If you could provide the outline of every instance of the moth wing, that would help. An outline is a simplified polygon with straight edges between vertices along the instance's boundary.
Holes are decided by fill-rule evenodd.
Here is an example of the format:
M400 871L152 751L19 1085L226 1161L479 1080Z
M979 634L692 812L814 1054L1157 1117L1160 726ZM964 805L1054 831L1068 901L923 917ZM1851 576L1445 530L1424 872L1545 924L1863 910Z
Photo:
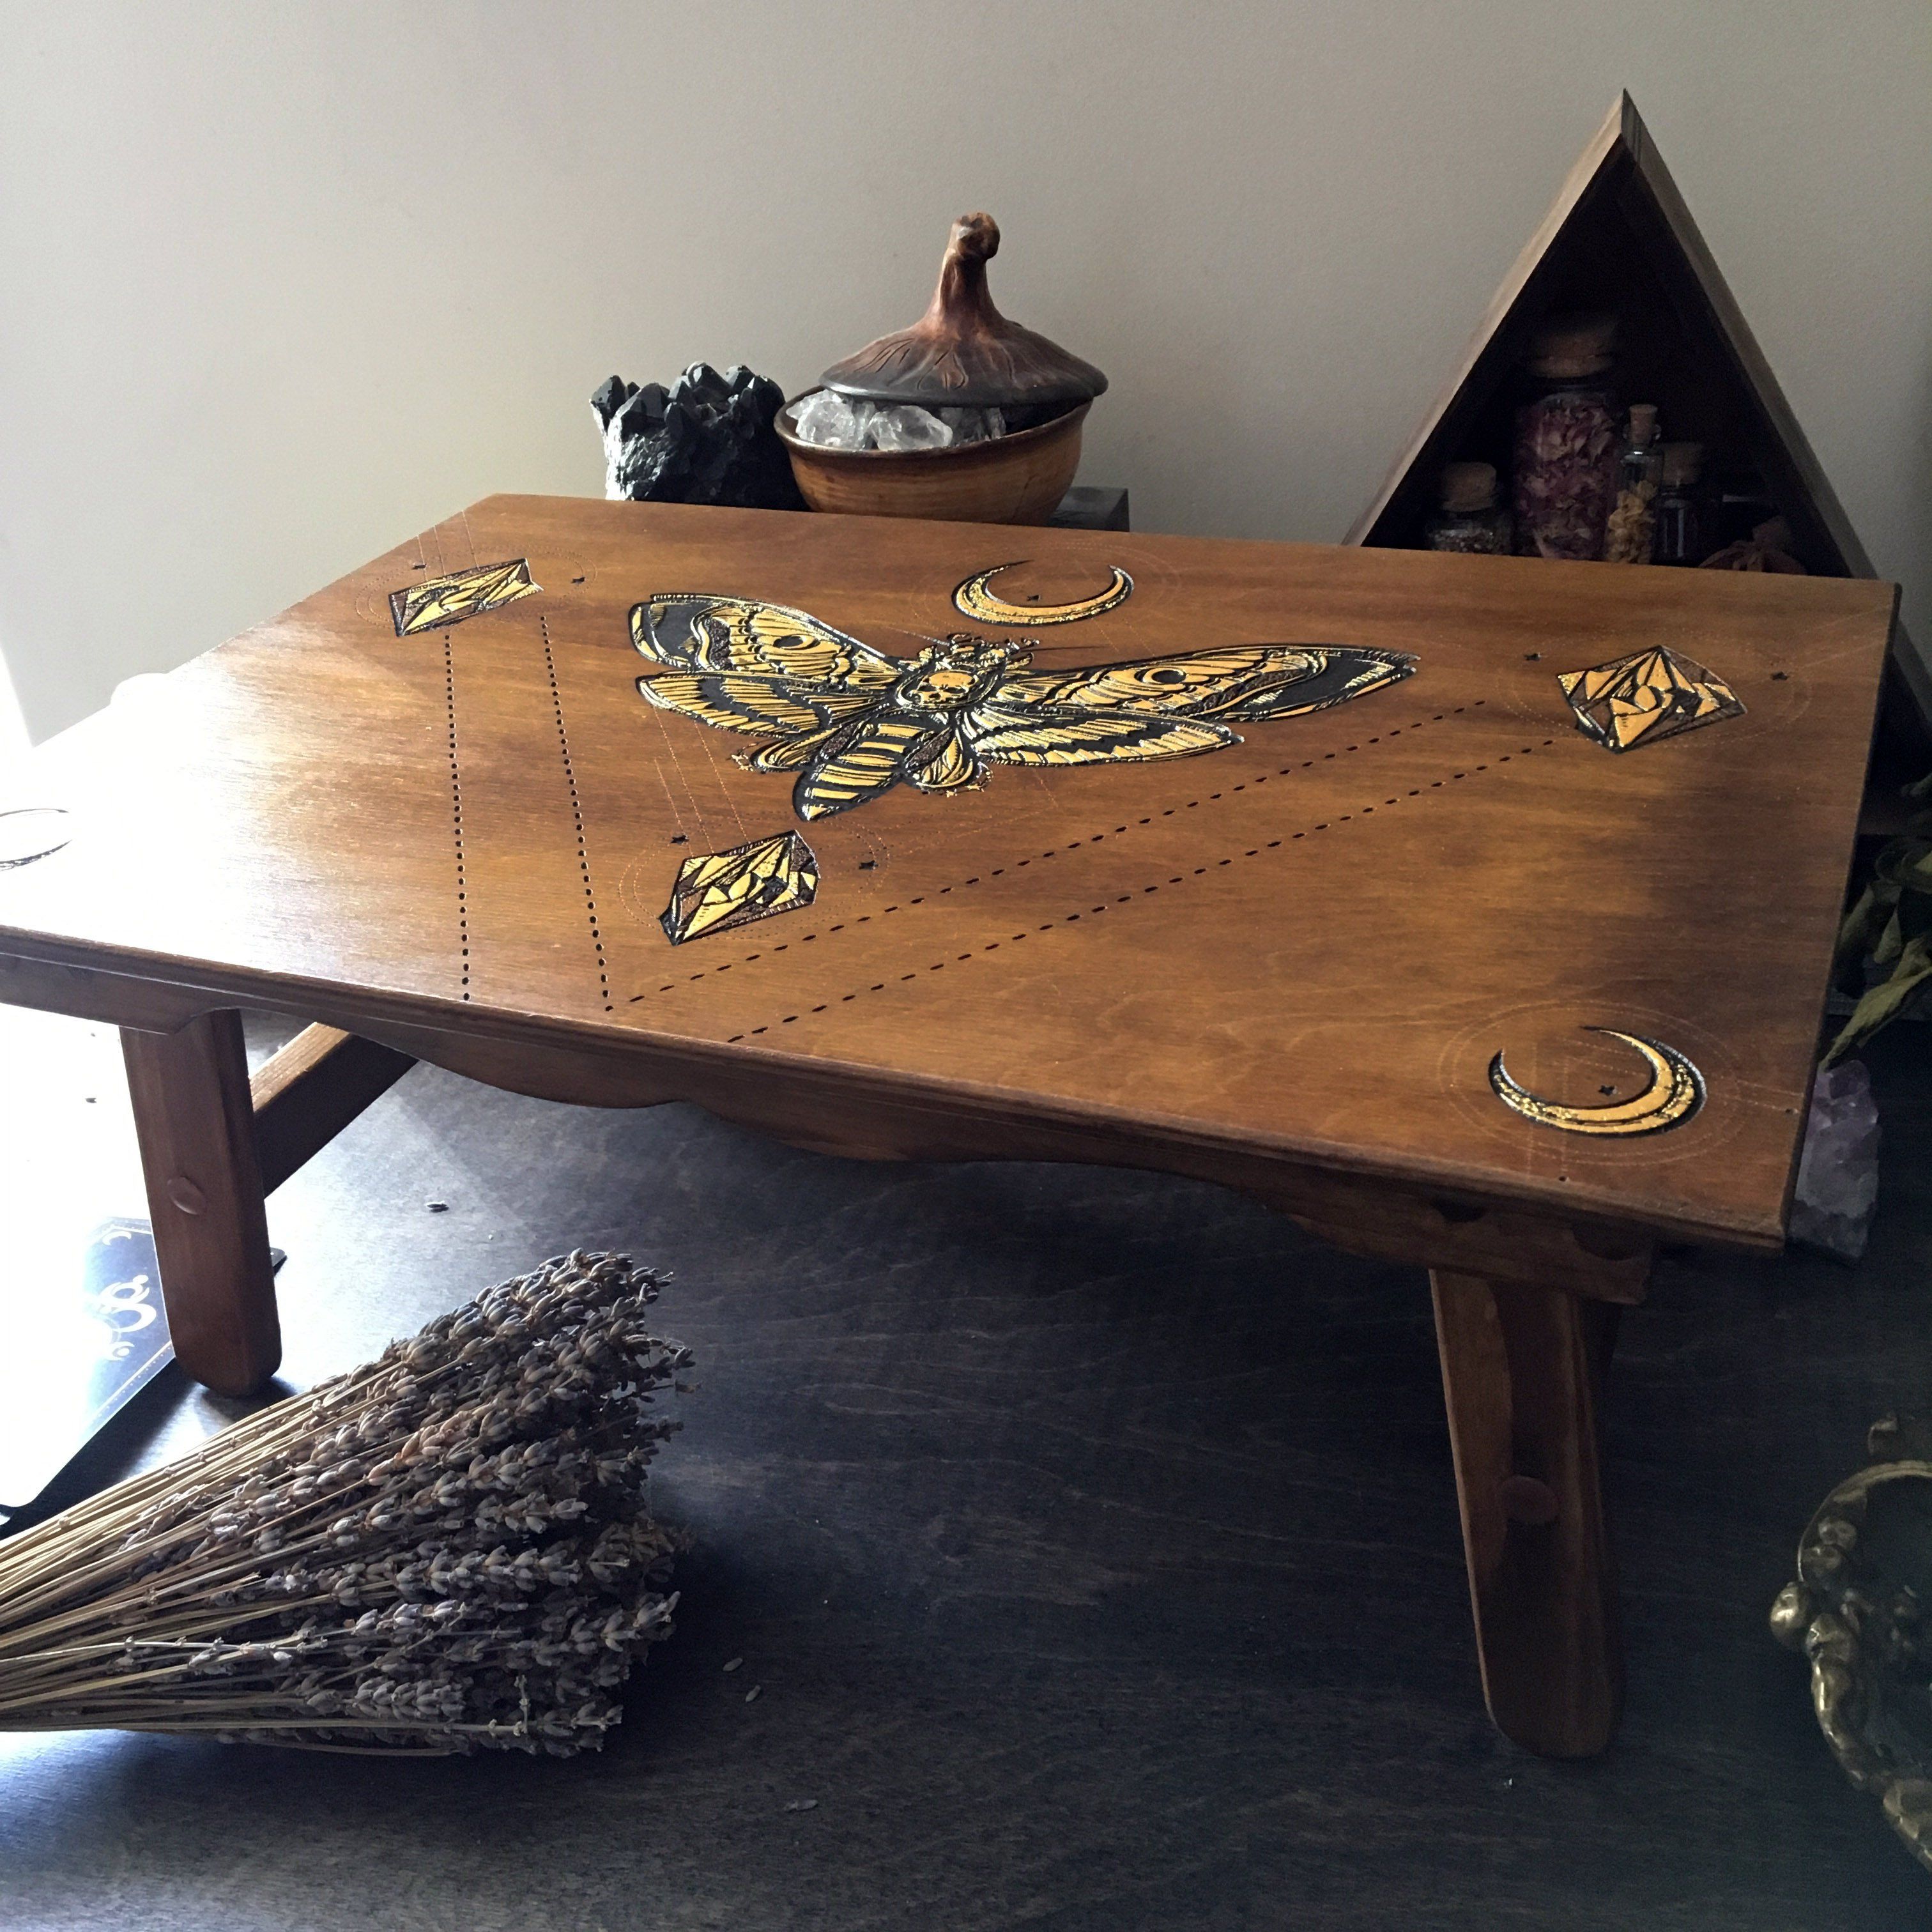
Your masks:
M1126 709L1153 714L1184 714L1227 701L1268 674L1274 652L1269 646L1246 646L1080 668L1066 671L1024 671L1002 682L992 700L1112 710Z
M895 661L800 610L756 602L693 593L666 593L634 606L630 616L634 645L648 660L674 670L740 674L781 679L829 689L880 692L895 682L902 668Z
M769 773L800 770L819 754L832 736L845 728L842 724L772 742L749 755L748 761L750 770Z
M1411 676L1417 668L1417 660L1410 654L1352 646L1294 646L1294 655L1316 661L1310 668L1290 677L1264 679L1246 692L1214 708L1213 716L1239 722L1258 722L1304 715L1345 703Z
M950 728L936 726L914 714L889 711L858 716L826 739L821 748L801 772L794 789L794 807L800 819L808 820L844 811L880 795L929 763L944 748L938 741Z
M1195 754L1239 742L1238 734L1210 721L1162 716L1125 710L1088 712L1065 708L1008 711L994 702L976 710L971 748L985 760L1008 764L1052 766L1120 760L1140 760Z
M1262 645L1238 646L1058 672L1024 672L1004 682L994 700L1114 710L1125 707L1144 713L1258 722L1326 707L1410 674L1415 662L1405 655L1337 646Z
M924 764L908 764L908 777L921 790L930 793L945 793L977 788L985 782L985 769L968 741L957 729L947 730Z
M651 704L718 728L758 736L784 736L818 732L843 720L872 701L865 694L817 690L772 678L727 674L667 672L637 680L639 692Z

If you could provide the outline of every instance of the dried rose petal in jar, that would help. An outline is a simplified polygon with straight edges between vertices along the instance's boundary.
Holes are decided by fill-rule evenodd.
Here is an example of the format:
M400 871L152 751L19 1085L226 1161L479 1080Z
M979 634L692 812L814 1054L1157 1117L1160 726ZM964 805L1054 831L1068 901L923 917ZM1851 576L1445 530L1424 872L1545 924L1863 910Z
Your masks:
M1518 550L1523 554L1573 560L1598 560L1604 554L1606 528L1616 496L1621 438L1618 413L1610 375L1615 317L1592 315L1567 317L1550 323L1534 337L1528 367L1534 391L1517 412L1514 458L1514 496Z

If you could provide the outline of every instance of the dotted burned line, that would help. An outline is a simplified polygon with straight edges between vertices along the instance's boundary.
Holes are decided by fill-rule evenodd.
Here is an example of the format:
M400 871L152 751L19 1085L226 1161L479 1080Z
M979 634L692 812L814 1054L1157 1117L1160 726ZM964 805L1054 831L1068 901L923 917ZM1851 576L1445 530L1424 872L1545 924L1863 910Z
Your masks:
M800 1018L827 1011L832 1004L850 1004L866 992L875 993L962 963L968 963L1006 946L1023 943L1030 937L1096 916L1168 890L1185 886L1190 880L1236 863L1237 858L1254 859L1344 824L1375 814L1378 808L1372 804L1248 849L1240 854L1228 856L1131 892L1119 894L1113 899L1014 934L1008 940L988 942L973 950L932 963L921 970L897 974L896 979L876 983L762 1025L728 1036L728 1043L735 1043L770 1032L773 1027L796 1023ZM1434 781L1427 787L1418 787L1384 800L1381 810L1399 806L1406 800L1423 797L1429 790L1440 789L1493 769L1491 762L1484 762L1452 773L1448 778ZM1538 747L1524 744L1516 753L1502 754L1492 762L1496 766L1534 754ZM1554 738L1543 740L1543 749L1555 745Z
M903 904L911 907L982 884L983 879L994 878L1104 841L1108 836L1126 835L1134 826L1148 826L1158 818L1172 816L1267 784L1272 778L1285 778L1402 735L1411 734L1431 724L1483 706L1486 700L1478 699L1468 706L1462 706L1366 738L1337 752L1326 753L1320 759L1308 758L1214 793L1115 826L1112 835L1102 831L1014 862L1011 866L992 868L982 875L976 875L938 888L930 893L910 896ZM729 971L734 965L754 964L766 956L756 952L739 960L692 971L681 981L666 982L657 988L660 994L674 992L678 986ZM826 928L824 934L815 932L801 935L796 942L787 942L769 949L773 955L788 950L790 944L806 944L847 929L843 922ZM878 914L859 914L850 923L854 926L884 918L902 910L898 904L884 907ZM636 1004L648 997L642 993L632 996L629 1003Z
M566 734L554 659L546 616L540 615L544 654L560 753L568 786L574 826L580 871L596 962L602 1002L606 1012L614 1010L588 857L585 824Z
M458 741L452 637L446 628L442 640L445 662L447 752L452 806L459 942L460 951L460 998L466 1001L470 1000L470 952L466 902L466 873Z

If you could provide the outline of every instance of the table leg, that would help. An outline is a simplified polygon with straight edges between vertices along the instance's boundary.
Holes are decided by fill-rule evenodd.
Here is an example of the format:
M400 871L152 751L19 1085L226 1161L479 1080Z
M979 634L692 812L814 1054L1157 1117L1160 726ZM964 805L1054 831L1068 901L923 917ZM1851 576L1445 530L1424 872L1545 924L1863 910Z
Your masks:
M1559 1758L1593 1756L1606 1748L1620 1714L1623 1682L1616 1600L1600 1492L1596 1393L1613 1337L1614 1308L1581 1298L1436 1270L1431 1281L1483 1685L1490 1714L1504 1734L1532 1751Z
M250 1393L272 1377L280 1360L280 1340L240 1014L226 1010L202 1016L170 1035L122 1030L122 1042L143 1167L164 1299L177 1359L189 1376L226 1395Z

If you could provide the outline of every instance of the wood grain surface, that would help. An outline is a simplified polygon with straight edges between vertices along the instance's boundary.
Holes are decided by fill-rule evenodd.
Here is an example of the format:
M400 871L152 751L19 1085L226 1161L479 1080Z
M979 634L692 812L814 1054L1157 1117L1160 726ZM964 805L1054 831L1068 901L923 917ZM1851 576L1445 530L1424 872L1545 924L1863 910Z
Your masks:
M0 804L64 808L74 836L52 856L0 874L0 995L90 1012L89 994L17 990L79 968L167 1006L250 1004L299 1014L536 1092L615 1104L682 1096L814 1146L870 1154L1046 1154L1222 1174L1260 1193L1314 1172L1698 1238L1778 1242L1894 594L1890 586L1096 533L501 496L488 500L39 750ZM1104 616L1040 632L1036 664L1064 668L1239 643L1334 642L1414 653L1414 677L1322 714L1240 728L1243 742L1201 757L1054 771L996 767L980 792L928 797L907 788L806 826L792 816L789 781L734 762L754 742L646 705L626 614L654 592L706 590L796 606L894 656L963 626L950 593L970 572L1019 561L1003 595L1071 602L1127 570L1134 594ZM1555 676L1660 643L1682 649L1730 682L1747 715L1618 758L1576 731ZM658 922L684 860L794 829L808 838L822 880L811 907L673 947ZM1598 1027L1660 1038L1696 1062L1708 1097L1694 1119L1646 1139L1594 1142L1521 1119L1490 1091L1492 1056L1542 1095L1577 1105L1631 1091L1643 1072ZM523 557L541 592L449 628L398 638L388 596L425 576Z

